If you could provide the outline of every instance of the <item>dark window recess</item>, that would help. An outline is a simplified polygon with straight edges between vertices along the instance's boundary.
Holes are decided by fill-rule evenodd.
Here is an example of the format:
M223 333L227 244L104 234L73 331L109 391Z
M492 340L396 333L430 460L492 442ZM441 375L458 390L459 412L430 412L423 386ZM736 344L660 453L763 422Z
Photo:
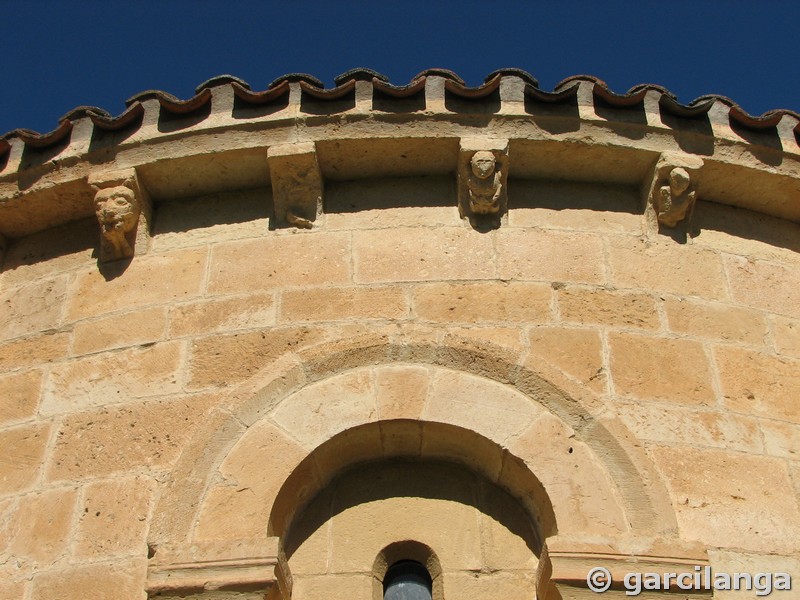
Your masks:
M384 593L383 600L432 600L432 579L426 568L418 562L407 560L403 560L392 565L388 570L384 578L383 585Z

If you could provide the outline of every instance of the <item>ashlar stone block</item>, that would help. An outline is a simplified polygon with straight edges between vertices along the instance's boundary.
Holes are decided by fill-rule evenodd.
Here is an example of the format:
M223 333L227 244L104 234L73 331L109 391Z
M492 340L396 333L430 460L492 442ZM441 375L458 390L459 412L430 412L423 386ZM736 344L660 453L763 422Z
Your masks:
M10 547L11 553L20 560L29 561L40 567L45 567L57 561L65 555L70 539L77 493L74 488L59 488L47 490L36 494L29 494L20 499L19 507L12 529L14 533Z

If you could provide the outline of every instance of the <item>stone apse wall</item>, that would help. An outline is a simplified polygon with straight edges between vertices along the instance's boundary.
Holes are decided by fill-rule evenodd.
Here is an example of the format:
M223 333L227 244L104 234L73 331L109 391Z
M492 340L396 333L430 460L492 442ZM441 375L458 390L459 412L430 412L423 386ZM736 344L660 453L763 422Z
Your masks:
M567 599L627 597L618 585L601 597L587 590L587 570L606 565L617 581L628 571L784 571L800 579L800 226L800 153L797 115L783 111L753 118L722 97L682 105L660 88L642 87L617 95L592 78L574 78L545 93L523 72L502 71L473 89L446 71L428 71L401 88L368 71L355 71L327 90L309 77L285 77L259 93L232 77L210 80L185 102L161 93L142 94L116 119L96 109L73 110L52 133L11 132L0 147L0 228L6 240L0 295L0 599L381 599L385 569L401 558L422 562L433 576L433 598ZM711 592L674 590L677 597L710 597ZM717 591L716 598L752 597Z

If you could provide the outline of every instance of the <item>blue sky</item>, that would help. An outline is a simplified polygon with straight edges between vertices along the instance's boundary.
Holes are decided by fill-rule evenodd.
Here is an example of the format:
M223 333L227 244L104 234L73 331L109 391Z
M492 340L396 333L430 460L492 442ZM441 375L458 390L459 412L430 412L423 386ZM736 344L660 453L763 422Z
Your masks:
M127 98L145 89L161 89L184 99L191 96L196 85L213 76L228 72L245 80L256 90L264 89L274 78L289 72L309 72L331 85L335 76L354 67L365 66L387 74L393 83L404 84L420 70L434 66L452 69L471 85L479 84L488 73L500 67L519 67L534 75L546 91L568 76L587 73L604 79L616 93L640 83L663 84L686 103L703 94L716 93L730 97L753 115L781 107L800 111L800 78L798 74L800 1L614 1L420 1L235 1L226 2L162 0L96 1L0 0L0 75L0 134L20 126L46 133L57 125L58 118L77 105L94 105L119 115Z

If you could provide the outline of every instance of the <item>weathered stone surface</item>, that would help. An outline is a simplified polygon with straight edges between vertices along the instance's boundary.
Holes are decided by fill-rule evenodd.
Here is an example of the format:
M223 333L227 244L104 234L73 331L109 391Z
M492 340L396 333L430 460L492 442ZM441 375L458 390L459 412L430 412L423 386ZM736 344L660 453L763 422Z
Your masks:
M403 540L415 540L435 549L442 564L453 569L481 569L482 563L480 521L480 511L476 505L476 479L466 471L443 464L393 462L382 465L367 466L345 477L337 486L331 500L330 547L339 549L330 557L329 569L333 572L369 572L379 552L391 543Z
M281 322L306 321L334 321L352 319L402 319L408 317L409 310L407 305L405 289L399 287L380 286L380 287L309 288L299 290L288 290L282 293L280 318Z
M645 400L653 399L674 402L680 404L711 404L715 398L711 380L711 373L706 356L700 344L688 340L664 338L654 338L624 333L611 333L609 337L611 361L611 374L617 393Z
M800 270L796 267L740 257L728 256L725 261L725 268L730 285L732 299L740 304L793 317L800 317Z
M415 177L326 182L325 215L325 228L330 230L375 229L395 229L400 222L409 227L454 226L459 225L458 211L454 209L456 203L452 178L437 176Z
M602 240L598 236L579 232L570 232L539 230L509 230L498 232L497 237L498 250L497 254L498 276L502 279L515 279L554 282L606 283L605 263Z
M145 538L155 491L155 480L142 476L96 481L86 485L83 492L83 499L80 506L75 545L73 551L76 558L80 560L102 560L113 557L130 556L143 556L147 553Z
M212 395L199 395L173 399L159 399L95 409L67 416L62 421L47 469L47 480L54 481L99 476L141 468L148 469L161 468L171 465L182 449L184 443L204 419L206 412L218 399Z
M210 490L203 503L194 535L195 539L216 540L242 538L252 535L261 535L268 519L272 501L293 469L308 453L294 440L268 420L263 420L250 428L230 451L220 467L219 472L224 478L223 483Z
M791 577L792 589L796 590L797 573L800 573L800 559L796 556L783 556L768 552L758 554L712 549L709 553L709 559L714 572L731 574L738 573L747 573L754 577L759 573L788 573ZM714 592L714 598L722 600L743 600L755 597L766 597L757 595L759 591L766 593L765 589L759 590L756 586L751 590L727 591L719 590ZM793 593L790 591L777 590L773 588L771 597L778 597Z
M620 288L636 288L668 292L684 296L698 296L710 299L727 299L726 283L720 258L715 252L687 245L679 245L666 240L644 241L639 238L623 236L613 236L609 241L610 278L612 283Z
M269 189L261 188L252 190L234 191L193 198L188 198L161 203L158 208L158 218L155 223L152 251L162 252L178 248L201 246L211 243L260 237L268 230L267 214L271 193Z
M67 568L60 570L46 571L36 574L33 580L31 600L87 600L87 591L91 591L91 600L145 600L146 559L138 559L118 562L94 564Z
M483 552L483 560L485 568L492 571L513 570L517 569L535 571L538 561L535 554L536 542L535 526L530 515L525 512L517 500L504 493L498 493L498 489L490 484L483 482L478 491L479 498L480 522Z
M63 276L50 279L46 279L6 291L0 295L0 339L7 339L51 329L57 327L60 323L67 286L67 278Z
M788 356L800 358L800 321L797 319L786 318L777 316L772 319L772 332L775 343L776 351L780 354Z
M733 411L755 415L788 420L795 423L800 423L800 406L797 401L800 396L800 360L778 357L738 348L720 346L715 351L722 391L726 407Z
M20 492L30 488L39 475L50 433L51 427L49 423L38 423L0 431L0 448L4 448L0 455L0 494L11 494Z
M91 321L83 321L76 324L73 331L72 354L81 355L109 349L153 343L163 338L166 326L166 308L151 308L123 314L117 314Z
M369 370L360 369L352 372L330 378L309 386L286 398L272 415L273 420L285 430L305 448L310 450L348 427L375 420L377 416L373 376Z
M762 419L760 422L760 427L763 433L765 450L767 454L796 460L800 458L800 425L789 423L784 423L773 420L766 420Z
M191 345L189 365L189 384L191 388L200 389L216 386L223 387L233 385L250 377L263 367L282 355L321 341L325 338L325 333L321 330L303 326L278 328L220 336L213 336L199 339Z
M652 450L653 459L664 476L675 507L682 537L722 548L746 548L757 551L797 553L800 536L800 508L784 462L777 459L736 454L727 451L660 447Z
M531 571L512 572L507 571L496 573L468 572L450 572L444 574L443 586L447 597L464 598L486 598L493 597L511 600L529 600L531 591L535 586L535 573Z
M529 362L540 360L547 362L597 392L605 392L607 376L602 355L602 344L599 334L594 330L557 327L536 327L529 330L527 335L530 347Z
M69 335L64 333L47 333L5 343L0 346L0 372L8 371L19 368L42 365L66 356L69 343Z
M307 233L289 234L253 240L231 242L214 245L211 258L209 289L214 294L251 292L285 286L346 283L350 280L350 246L347 234L313 232Z
M616 407L617 414L626 426L640 439L667 444L674 443L689 446L702 446L735 450L753 453L763 453L765 444L769 445L767 438L762 444L762 436L757 419L725 412L700 410L679 407L671 404L665 405L634 403L618 403Z
M431 380L430 373L424 367L408 366L390 366L381 368L376 373L376 396L378 415L379 420L420 418L428 392Z
M27 586L25 581L15 581L11 578L19 571L16 567L5 569L0 569L0 598L17 599L25 598Z
M468 340L476 342L482 346L486 346L511 350L521 353L526 345L523 339L525 335L523 330L517 327L471 326L467 325L462 327L447 326L447 332L442 339L446 343L453 343L454 339Z
M96 261L92 256L97 238L97 220L93 217L75 221L15 240L6 251L3 262L3 271L0 277L4 289L27 283L39 281L53 275L62 274L78 268L94 265Z
M53 367L45 391L41 409L43 413L50 414L81 409L90 406L110 404L141 398L180 391L181 383L178 372L181 360L182 348L180 342L168 342L147 347L130 349L115 353L88 357Z
M36 413L39 405L42 380L42 373L37 370L0 376L0 397L2 401L0 405L0 426L33 417Z
M494 252L490 235L484 235L462 228L441 228L434 232L426 228L400 228L392 230L360 231L353 233L354 273L355 281L359 283L477 279L486 279L495 277Z
M170 321L169 328L170 335L177 337L197 335L218 331L229 331L267 327L275 324L275 305L273 293L253 293L246 296L207 300L175 305L170 309L169 317Z
M800 224L786 219L781 219L755 211L747 210L714 202L705 202L701 200L697 203L693 218L693 244L715 249L730 254L792 264L798 262L800 247Z
M707 337L721 340L758 345L763 344L767 331L766 320L762 314L755 311L723 304L703 302L686 299L669 298L664 302L669 328L673 331L697 337Z
M528 322L532 323L549 322L551 318L551 302L552 290L548 284L505 283L493 282L469 284L443 283L416 287L413 291L413 300L414 312L419 320L468 323L481 322Z
M641 217L640 200L635 189L623 186L600 185L572 182L545 182L515 180L513 184L513 193L510 201L512 209L509 214L509 224L513 227L539 227L544 228L627 233L641 235Z
M605 325L615 327L653 329L657 329L660 325L653 298L649 294L634 292L619 292L602 288L583 288L571 286L558 290L557 295L559 313L562 320L568 322Z
M432 386L422 415L424 420L435 421L453 424L476 432L498 443L502 443L525 429L542 410L529 399L512 388L484 378L446 370L438 370L434 376Z
M560 533L580 532L584 534L611 535L626 530L626 520L611 478L602 464L585 443L575 439L575 433L560 420L550 413L543 413L509 445L510 452L524 461L542 484L553 505Z
M301 599L325 598L331 600L373 600L373 585L372 576L368 574L341 574L335 575L299 576L293 580L293 587L292 596Z
M89 270L78 275L70 285L67 306L67 318L74 320L97 316L123 308L132 309L147 305L172 302L193 297L199 293L203 283L206 261L206 249L198 250L186 250L137 257L119 276L107 280L97 269Z
M265 535L270 505L268 499L257 495L254 490L245 486L216 486L209 491L205 498L194 535L194 539L200 541L213 541L218 544L235 540L241 540L253 535Z
M11 533L18 504L18 496L10 496L0 500L0 556L4 562L8 552L8 548L11 542ZM4 572L0 569L0 575Z
M11 528L12 538L10 548L11 554L21 561L29 562L41 568L56 562L65 555L69 543L77 494L73 488L58 488L24 496L20 500L19 508Z

